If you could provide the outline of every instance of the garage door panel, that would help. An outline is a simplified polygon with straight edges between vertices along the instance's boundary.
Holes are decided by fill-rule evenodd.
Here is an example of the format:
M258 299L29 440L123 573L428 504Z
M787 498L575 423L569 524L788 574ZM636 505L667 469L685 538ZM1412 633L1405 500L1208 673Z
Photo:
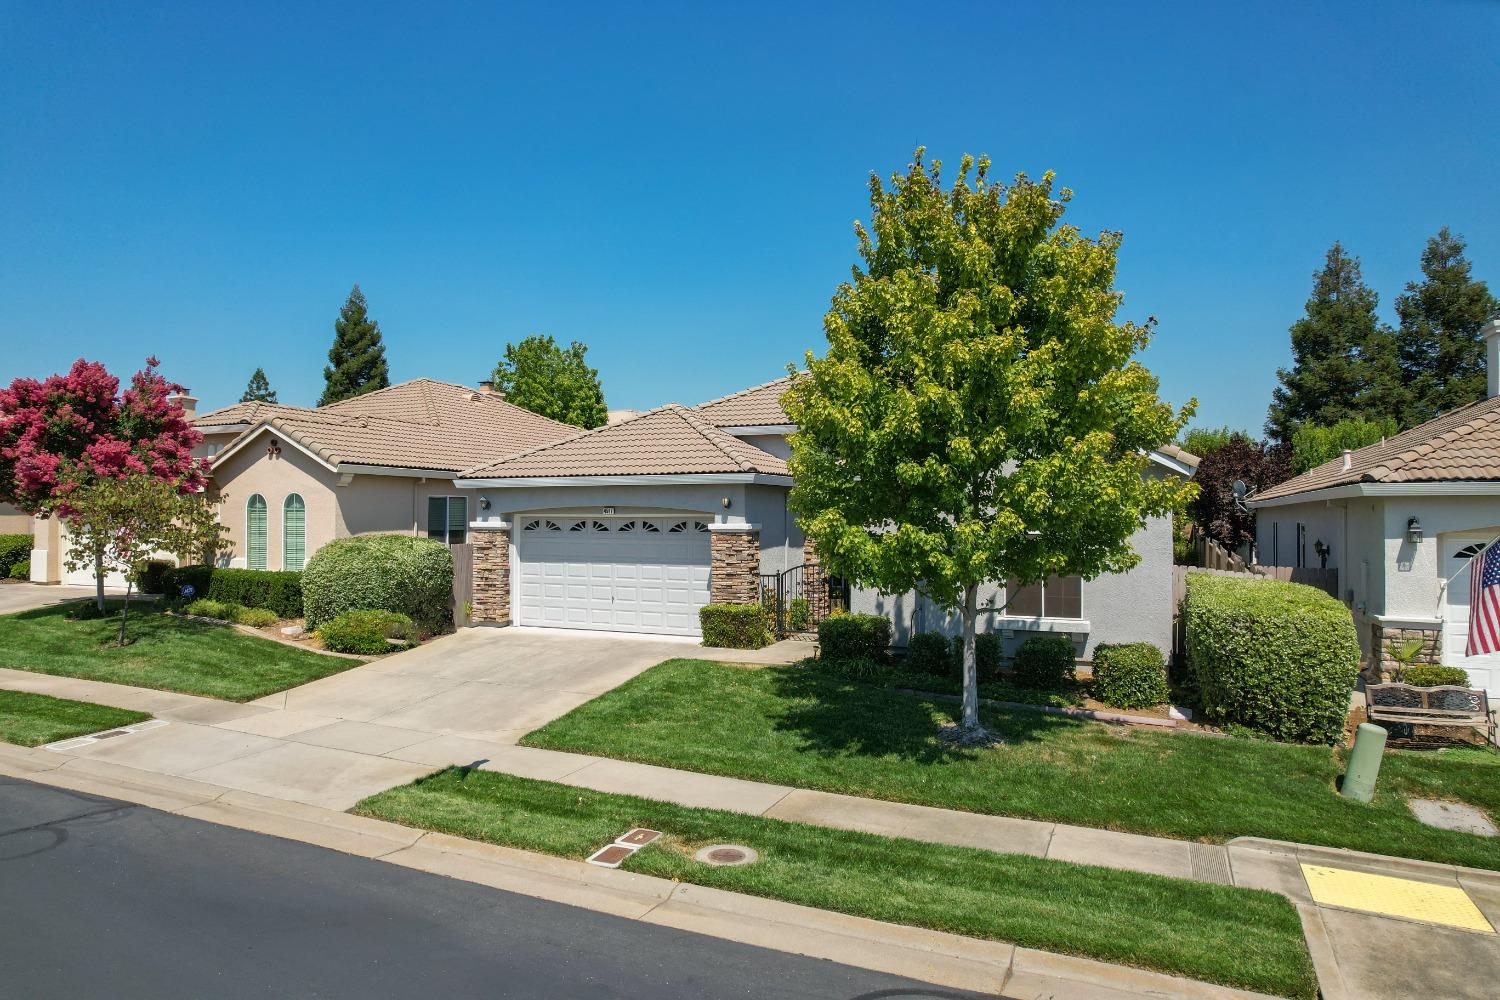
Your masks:
M636 520L632 530L620 531L620 522L588 521L580 531L567 530L574 522L560 522L562 530L547 530L545 518L525 521L516 535L516 564L517 620L522 624L695 635L699 633L698 609L708 602L709 548L707 533L688 531L668 534L667 527L675 521L657 520L655 532L641 527L649 521Z

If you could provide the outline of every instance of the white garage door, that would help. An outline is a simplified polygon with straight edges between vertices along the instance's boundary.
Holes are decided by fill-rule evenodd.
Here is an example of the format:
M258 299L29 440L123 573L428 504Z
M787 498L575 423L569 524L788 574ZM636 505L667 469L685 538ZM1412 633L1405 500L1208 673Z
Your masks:
M1488 690L1492 696L1500 695L1500 653L1472 657L1464 655L1467 641L1470 607L1470 575L1467 565L1490 539L1448 539L1444 541L1445 559L1444 577L1457 573L1447 585L1444 630L1444 664L1467 669L1473 684Z
M516 538L517 624L615 631L694 635L700 632L698 610L709 601L710 546L707 523L689 518L569 519L521 516Z

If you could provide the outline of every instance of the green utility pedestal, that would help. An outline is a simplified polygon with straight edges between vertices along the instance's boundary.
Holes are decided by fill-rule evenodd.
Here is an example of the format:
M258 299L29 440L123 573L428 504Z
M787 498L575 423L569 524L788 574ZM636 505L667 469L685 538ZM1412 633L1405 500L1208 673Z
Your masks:
M1348 766L1339 790L1343 796L1364 803L1370 802L1373 798L1387 736L1386 729L1370 723L1362 723L1357 727L1354 745L1350 754Z

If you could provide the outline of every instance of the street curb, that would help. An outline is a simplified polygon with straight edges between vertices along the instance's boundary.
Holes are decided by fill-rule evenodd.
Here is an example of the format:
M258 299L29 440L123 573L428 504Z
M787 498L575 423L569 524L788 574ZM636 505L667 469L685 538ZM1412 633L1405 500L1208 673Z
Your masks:
M1347 849L1325 847L1253 837L1240 837L1228 842L1227 846L1245 848L1294 857L1299 860L1361 866L1388 872L1402 872L1417 876L1462 878L1491 887L1500 888L1500 872L1441 863L1379 855Z
M1104 987L1121 995L1186 1000L1272 1000L1259 994L1143 970L855 916L628 872L598 868L581 862L418 830L392 823L103 762L0 744L0 775L126 801L199 820L275 836L539 898L783 952L823 959L952 988L999 994L1008 984L1063 979L1076 983L1084 993Z

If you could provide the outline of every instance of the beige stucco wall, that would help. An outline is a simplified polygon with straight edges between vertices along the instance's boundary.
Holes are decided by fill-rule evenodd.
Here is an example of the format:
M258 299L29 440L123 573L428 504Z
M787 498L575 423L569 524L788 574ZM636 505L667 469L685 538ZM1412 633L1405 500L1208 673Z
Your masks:
M31 533L32 529L31 517L9 504L0 503L0 534L24 534Z

